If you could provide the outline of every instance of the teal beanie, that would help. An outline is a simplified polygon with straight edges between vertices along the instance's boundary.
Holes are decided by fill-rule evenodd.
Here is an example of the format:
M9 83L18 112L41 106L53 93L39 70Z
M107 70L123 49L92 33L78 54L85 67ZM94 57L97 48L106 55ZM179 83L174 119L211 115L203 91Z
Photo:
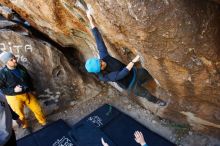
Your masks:
M101 70L100 60L97 58L91 58L87 60L85 66L86 70L90 73L99 73Z

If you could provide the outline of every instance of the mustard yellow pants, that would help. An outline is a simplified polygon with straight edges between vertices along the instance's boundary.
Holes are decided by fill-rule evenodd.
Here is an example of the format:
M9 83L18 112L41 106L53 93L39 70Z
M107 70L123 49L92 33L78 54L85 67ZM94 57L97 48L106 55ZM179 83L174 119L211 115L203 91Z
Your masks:
M24 109L24 105L27 105L34 114L36 118L41 125L45 125L46 123L46 119L38 102L34 95L30 93L23 93L25 94L10 96L6 95L6 98L8 103L11 107L13 111L19 115L19 119L24 122L23 128L27 128L28 126L27 120L25 118Z

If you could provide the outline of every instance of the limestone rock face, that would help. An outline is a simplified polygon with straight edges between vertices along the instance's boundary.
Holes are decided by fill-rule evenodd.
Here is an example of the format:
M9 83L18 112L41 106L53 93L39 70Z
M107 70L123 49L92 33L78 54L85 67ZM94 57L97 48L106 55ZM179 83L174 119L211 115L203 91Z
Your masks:
M206 0L184 0L176 1L172 0L154 1L149 0L145 1L139 0L95 0L78 0L58 0L54 1L50 0L0 0L0 2L16 11L35 28L48 35L49 37L63 46L70 46L76 48L82 55L84 59L97 54L95 43L88 26L88 21L85 15L85 10L82 4L87 4L93 15L99 29L104 37L110 53L126 63L138 53L141 57L141 65L146 68L156 81L157 85L151 92L169 103L165 109L159 109L158 115L177 121L191 124L196 129L211 133L215 135L220 135L220 40L220 7L217 3ZM47 65L51 64L60 70L59 66L60 60L52 60L44 62ZM60 72L55 70L55 76L63 77L64 72ZM141 100L144 106L149 107L142 98Z

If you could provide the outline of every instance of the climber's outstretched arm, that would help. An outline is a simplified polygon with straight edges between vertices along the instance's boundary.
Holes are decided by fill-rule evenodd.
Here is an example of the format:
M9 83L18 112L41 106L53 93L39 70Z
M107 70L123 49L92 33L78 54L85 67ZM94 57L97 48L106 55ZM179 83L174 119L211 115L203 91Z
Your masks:
M100 59L102 59L110 54L108 52L107 49L107 48L100 33L98 29L95 25L93 21L93 19L90 13L89 12L88 10L87 12L87 16L89 20L91 28L92 28L92 32L94 37L95 37L97 48L99 52Z

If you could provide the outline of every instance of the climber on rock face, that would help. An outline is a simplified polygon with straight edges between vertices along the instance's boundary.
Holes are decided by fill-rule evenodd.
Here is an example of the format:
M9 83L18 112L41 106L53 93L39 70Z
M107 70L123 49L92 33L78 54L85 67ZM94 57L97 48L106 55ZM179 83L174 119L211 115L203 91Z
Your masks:
M104 42L100 33L95 25L94 25L92 17L89 11L87 11L87 16L89 20L93 35L94 35L96 42L97 48L99 52L100 59L96 58L91 58L87 60L85 66L86 70L90 73L95 73L101 81L110 81L115 82L122 88L129 91L130 92L132 91L136 96L140 96L145 98L149 101L159 105L164 107L167 103L158 98L150 94L148 90L141 85L146 82L149 76L148 72L143 68L138 68L137 70L134 66L135 63L138 62L140 57L137 55L127 66L115 58L111 57L108 52Z
M45 125L46 124L46 120L39 104L35 96L35 92L33 87L32 80L25 67L17 63L17 59L16 58L12 53L3 51L0 55L0 61L5 65L0 71L0 88L1 90L6 96L7 101L13 110L13 111L19 115L20 120L24 123L23 128L29 128L24 113L24 105L27 105L31 110L34 114L38 121L41 125Z

